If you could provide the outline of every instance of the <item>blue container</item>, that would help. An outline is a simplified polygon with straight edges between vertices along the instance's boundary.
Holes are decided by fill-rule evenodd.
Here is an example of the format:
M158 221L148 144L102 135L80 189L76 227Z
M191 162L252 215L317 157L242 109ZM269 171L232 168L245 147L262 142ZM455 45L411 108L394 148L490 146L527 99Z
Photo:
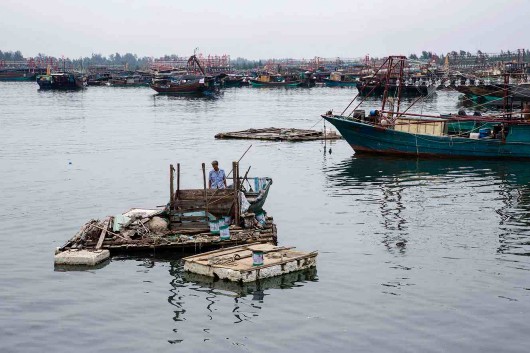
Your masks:
M484 129L479 129L479 138L483 138L488 137L491 135L491 129L489 128L482 128Z

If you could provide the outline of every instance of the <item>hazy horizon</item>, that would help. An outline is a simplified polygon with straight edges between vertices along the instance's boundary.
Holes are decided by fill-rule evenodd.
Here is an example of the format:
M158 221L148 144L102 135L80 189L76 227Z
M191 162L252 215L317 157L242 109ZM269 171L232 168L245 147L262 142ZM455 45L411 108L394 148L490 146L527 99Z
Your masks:
M62 0L50 0L46 2L0 0L2 14L0 24L0 50L10 51L20 50L25 57L35 56L40 53L58 57L63 55L70 58L85 57L95 54L133 53L141 57L158 57L168 54L188 56L198 47L202 54L227 55L255 60L273 58L353 57L419 54L424 50L443 55L452 50L495 52L526 47L521 38L530 28L526 17L530 10L530 2L519 0L495 1L462 0L451 4L441 0L422 1L416 0L406 1L399 7L389 0L355 1L283 1L273 0L260 4L236 0L221 3L209 0L194 3L163 0L142 1L136 0L107 2L100 0L81 3Z

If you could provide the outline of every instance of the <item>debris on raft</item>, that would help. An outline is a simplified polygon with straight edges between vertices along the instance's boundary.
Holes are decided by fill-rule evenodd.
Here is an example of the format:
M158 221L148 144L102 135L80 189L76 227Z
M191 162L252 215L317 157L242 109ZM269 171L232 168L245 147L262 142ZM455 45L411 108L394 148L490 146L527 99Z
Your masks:
M242 283L258 281L261 279L279 276L289 273L305 270L316 267L316 262L317 252L303 252L294 250L294 247L281 247L270 244L252 244L250 245L242 245L213 251L183 258L184 266L185 271L205 276L213 277L219 279Z
M54 262L58 265L85 265L92 266L108 258L109 253L139 252L143 251L179 249L196 253L210 249L249 243L261 242L277 244L277 231L272 217L266 217L264 222L256 221L252 223L248 220L255 219L255 213L247 213L242 216L250 227L246 228L234 225L228 226L229 238L221 239L221 235L208 229L169 229L169 214L164 210L131 209L124 214L100 220L91 220L81 227L78 233L64 245L58 249ZM98 253L106 249L107 257L86 256L88 252ZM65 259L70 255L71 259Z
M343 138L333 130L326 130L322 131L314 130L308 130L289 128L278 128L270 127L272 128L250 129L242 131L219 133L214 137L217 139L252 139L259 140L280 141L299 142L303 141L326 140L335 140Z

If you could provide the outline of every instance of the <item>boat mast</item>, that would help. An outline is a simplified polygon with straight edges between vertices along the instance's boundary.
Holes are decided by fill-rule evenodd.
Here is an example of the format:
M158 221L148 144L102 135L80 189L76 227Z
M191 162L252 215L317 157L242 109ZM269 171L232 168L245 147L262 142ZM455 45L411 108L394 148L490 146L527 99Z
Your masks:
M400 106L401 100L403 77L404 66L406 58L405 56L389 56L387 60L387 71L385 77L385 86L383 95L382 106L381 110L384 112L385 108L388 98L388 94L391 82L391 78L396 78L397 94L397 101L396 114L398 114Z

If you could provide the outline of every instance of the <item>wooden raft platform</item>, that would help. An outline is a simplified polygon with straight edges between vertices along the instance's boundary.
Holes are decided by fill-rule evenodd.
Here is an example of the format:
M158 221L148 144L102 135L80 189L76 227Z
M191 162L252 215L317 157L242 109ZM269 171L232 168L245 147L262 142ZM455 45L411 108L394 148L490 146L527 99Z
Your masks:
M107 250L111 253L142 252L155 250L179 250L196 253L211 249L217 249L237 245L253 243L277 243L277 229L272 217L267 217L265 225L248 228L244 228L233 225L229 226L230 234L230 240L221 240L219 234L213 234L205 229L188 230L180 229L169 229L157 232L149 226L149 221L156 216L152 215L147 217L138 219L131 224L117 232L111 231L114 218L110 217L102 221L92 220L85 224L75 236L68 241L60 248L56 250L58 254L71 250L85 250L92 251Z
M299 142L303 141L326 140L337 140L343 138L333 130L327 131L307 130L291 128L280 128L270 127L272 128L251 129L240 131L219 133L214 137L217 139L252 139L257 140L280 141Z
M310 252L310 253L293 250L293 247L280 247L270 244L253 244L233 247L209 252L183 258L184 266L184 270L190 272L197 274L241 283L252 282L262 279L278 276L289 273L316 267L316 262L317 252ZM257 251L263 253L263 264L256 267L253 263L253 253Z

